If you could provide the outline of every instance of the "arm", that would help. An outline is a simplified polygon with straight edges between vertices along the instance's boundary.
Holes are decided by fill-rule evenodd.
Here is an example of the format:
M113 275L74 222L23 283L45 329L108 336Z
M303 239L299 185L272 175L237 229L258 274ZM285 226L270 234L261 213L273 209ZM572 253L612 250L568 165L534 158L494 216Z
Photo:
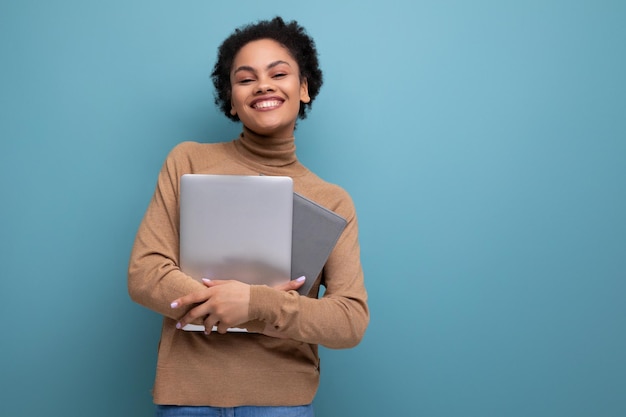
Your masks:
M332 348L346 348L354 346L361 340L369 320L369 316L361 266L359 258L356 218L353 216L330 256L323 272L327 288L324 296L321 300L300 296L295 290L304 283L293 281L276 288L258 285L249 285L234 281L206 280L204 288L174 300L171 305L172 309L187 308L189 312L177 322L178 329L200 318L209 334L215 324L219 333L225 333L228 327L249 327L238 325L251 320L263 321L264 327L255 327L249 330L257 331L273 337L288 338L308 343L319 344Z
M185 312L171 309L170 305L173 299L204 288L202 284L183 273L179 267L179 208L178 204L179 180L183 170L176 161L184 160L184 143L174 148L166 160L159 174L155 191L137 233L130 259L128 273L128 289L132 300L171 319L177 319Z
M312 344L320 344L330 348L349 348L359 343L363 336L369 321L369 314L360 257L357 220L352 202L346 194L338 211L348 220L348 224L325 265L322 278L326 288L325 294L321 299L317 299L301 296L296 292L280 292L265 286L252 286L250 293L250 319L263 321L266 325L264 333L272 336L289 338Z
M249 313L250 291L250 285L234 280L216 280L202 279L206 288L197 291L175 300L171 304L171 309L190 308L186 314L176 324L176 328L181 329L188 324L196 322L199 318L205 329L205 333L210 334L215 325L219 333L226 333L230 327L244 327L253 332L263 332L263 323L250 323ZM275 286L274 291L295 291L303 285L305 281L303 277Z
M210 319L218 321L223 325L246 327L259 333L263 328L263 324L258 322L248 323L244 319L248 312L249 286L235 281L212 281L205 285L183 273L179 267L179 182L181 175L193 171L188 164L188 154L195 151L190 143L182 143L173 149L168 156L159 174L156 189L138 230L130 258L128 274L128 288L130 296L134 301L171 319L184 323L200 323L194 319L205 321L209 310L219 309L219 313L214 311ZM292 281L276 288L282 291L297 290L303 283ZM214 285L229 283L218 289L211 289ZM245 302L245 312L240 306Z
M369 314L359 251L357 221L353 205L346 193L336 210L349 222L329 258L323 272L326 289L324 297L319 300L301 296L296 292L261 286L239 287L239 297L249 290L249 298L246 318L257 322L251 330L263 332L271 336L289 338L313 344L320 344L333 348L346 348L356 345L361 340L369 320ZM172 302L185 296L203 292L208 288L183 273L179 267L179 179L182 174L192 170L185 166L187 159L183 143L172 150L161 170L155 192L140 226L131 255L128 279L129 294L134 301L174 320L179 320L189 311L203 301L181 305L177 308L172 308ZM227 325L238 325L245 315L232 313L218 313L214 318Z

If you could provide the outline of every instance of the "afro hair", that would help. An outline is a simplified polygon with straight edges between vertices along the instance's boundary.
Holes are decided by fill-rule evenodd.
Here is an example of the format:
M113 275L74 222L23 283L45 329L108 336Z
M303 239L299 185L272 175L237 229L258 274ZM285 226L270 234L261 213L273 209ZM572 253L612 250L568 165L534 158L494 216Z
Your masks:
M276 17L271 20L264 20L243 26L237 29L222 43L218 49L217 59L211 75L215 90L215 103L222 112L231 120L238 121L238 116L230 114L231 106L231 87L230 74L235 57L242 47L250 42L262 39L271 39L285 47L298 64L300 71L300 79L306 79L308 86L308 93L311 100L307 103L300 103L299 118L304 119L323 83L323 75L319 67L318 56L314 40L306 33L305 29L295 21L285 23L281 17Z

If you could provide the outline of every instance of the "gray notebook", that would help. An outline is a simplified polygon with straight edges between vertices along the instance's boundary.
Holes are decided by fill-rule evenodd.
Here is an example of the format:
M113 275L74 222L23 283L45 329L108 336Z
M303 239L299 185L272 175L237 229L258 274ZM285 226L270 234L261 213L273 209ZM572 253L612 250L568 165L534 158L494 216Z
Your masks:
M293 199L293 220L291 276L293 280L304 275L306 279L305 284L297 291L302 295L307 295L316 279L322 270L329 256L346 225L346 220L337 214L294 192Z

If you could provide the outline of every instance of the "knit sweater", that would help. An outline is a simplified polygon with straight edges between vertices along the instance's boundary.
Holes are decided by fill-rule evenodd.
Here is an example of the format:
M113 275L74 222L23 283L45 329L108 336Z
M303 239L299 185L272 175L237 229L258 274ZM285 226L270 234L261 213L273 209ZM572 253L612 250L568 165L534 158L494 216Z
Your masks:
M294 138L276 139L258 136L244 128L243 134L231 142L208 144L185 142L178 145L170 152L160 172L155 192L138 230L129 263L128 288L131 297L135 302L164 315L153 395L156 404L201 405L228 407L247 405L287 406L311 403L318 388L320 367L317 344L332 348L347 348L358 345L370 320L361 264L355 208L349 195L340 187L323 181L299 162L296 156ZM347 219L347 224L319 277L305 277L316 282L307 296L301 296L295 291L280 291L263 285L252 285L250 290L249 315L252 321L238 326L249 328L250 333L206 334L175 329L175 323L187 312L169 307L173 300L202 288L202 284L183 273L179 267L179 178L185 173L243 175L279 175L292 177L295 191ZM259 334L268 322L286 338L276 338ZM323 296L318 298L320 284L326 288Z

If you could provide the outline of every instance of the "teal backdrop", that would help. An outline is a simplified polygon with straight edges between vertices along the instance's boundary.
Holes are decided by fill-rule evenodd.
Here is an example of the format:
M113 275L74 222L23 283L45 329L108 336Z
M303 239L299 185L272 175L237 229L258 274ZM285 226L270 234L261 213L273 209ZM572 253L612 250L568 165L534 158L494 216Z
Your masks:
M157 174L168 151L181 140L218 141L234 139L240 128L215 111L210 75L218 43L238 25L279 14L302 23L316 39L326 82L309 118L299 124L296 134L299 159L326 180L341 184L354 198L359 215L363 261L371 308L371 325L358 348L342 351L322 349L322 384L315 402L317 416L540 417L624 417L626 408L626 2L617 0L443 1L296 1L128 0L0 0L0 269L1 273L0 406L1 416L151 416L151 393L160 323L158 315L131 302L126 291L126 268L134 235L153 191Z

